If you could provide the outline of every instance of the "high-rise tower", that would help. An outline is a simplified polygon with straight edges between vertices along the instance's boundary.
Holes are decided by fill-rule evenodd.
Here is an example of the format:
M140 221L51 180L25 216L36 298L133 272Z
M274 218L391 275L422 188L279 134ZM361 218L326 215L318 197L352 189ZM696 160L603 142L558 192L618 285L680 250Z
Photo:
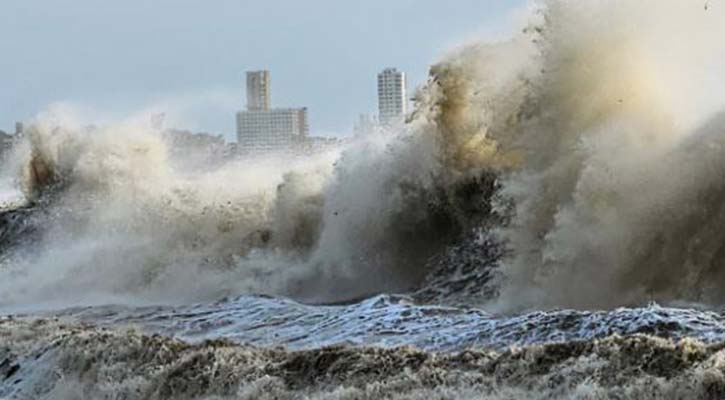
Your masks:
M388 125L398 120L402 120L406 113L407 104L406 95L406 84L405 73L397 71L395 68L387 68L378 74L378 96L379 118L381 124Z
M250 71L246 73L247 106L247 110L252 111L268 111L271 107L270 73L266 70L262 70L258 71Z

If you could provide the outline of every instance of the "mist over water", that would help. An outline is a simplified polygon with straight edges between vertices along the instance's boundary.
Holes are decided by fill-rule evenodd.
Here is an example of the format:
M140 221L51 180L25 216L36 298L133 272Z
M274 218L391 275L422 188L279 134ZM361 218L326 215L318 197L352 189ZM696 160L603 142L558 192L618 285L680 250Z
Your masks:
M0 183L0 315L0 358L0 398L257 399L428 399L489 398L494 399L725 398L725 313L716 311L725 303L725 102L725 3L672 0L548 0L536 4L526 25L506 41L470 43L454 49L430 67L430 79L415 92L415 108L405 124L302 157L280 152L205 163L209 154L178 155L168 134L150 128L145 115L94 126L67 108L52 108L28 122L24 140L1 162Z
M719 231L723 127L719 114L725 104L722 91L713 92L713 83L722 82L725 48L721 42L723 10L718 4L696 7L690 2L614 2L551 2L544 15L545 24L531 27L538 35L538 54L532 61L538 73L526 80L526 99L520 103L517 122L492 133L493 138L503 137L502 148L520 153L522 162L504 178L503 196L512 199L517 208L511 225L502 230L513 256L504 262L506 278L501 304L607 307L655 301L691 300L718 305L722 300L715 289L722 286L722 236Z
M34 303L164 302L189 303L248 293L281 295L312 302L343 301L377 293L402 292L418 288L430 276L426 261L477 231L507 250L498 263L499 296L490 306L498 310L559 306L604 307L660 301L689 301L720 304L722 280L721 190L724 91L714 90L725 65L723 6L674 1L547 1L536 10L522 33L500 44L475 43L456 49L431 68L430 81L416 93L416 108L409 121L388 135L372 135L317 155L292 159L282 154L239 159L210 170L195 172L173 166L163 136L136 120L87 128L67 116L47 113L32 121L26 141L7 162L27 197L41 211L32 215L37 234L3 259L1 287L4 306Z
M433 130L426 132L425 128L401 127L397 136L372 136L338 149L290 160L289 154L272 154L233 161L209 172L192 173L172 168L168 146L158 133L137 123L85 128L45 116L29 128L26 144L15 155L24 193L40 210L32 222L41 231L36 240L22 243L29 256L9 258L1 272L11 278L2 281L7 305L32 301L92 304L109 301L193 302L246 293L285 295L313 302L346 300L374 293L410 289L425 277L424 260L456 237L472 216L455 211L460 205L451 198L454 181L444 175Z
M24 189L43 209L35 223L43 228L38 242L24 244L33 248L33 254L6 267L16 278L3 281L5 292L26 300L37 296L44 300L105 302L105 296L153 301L181 302L217 299L231 293L279 291L283 277L276 277L273 272L277 263L294 265L297 254L275 251L295 248L294 235L305 236L315 232L286 232L304 227L305 203L314 204L333 159L325 155L316 160L253 159L236 162L210 172L180 173L171 167L167 147L159 133L138 125L120 125L85 130L77 126L58 126L40 121L29 129ZM293 185L298 174L306 177L305 186ZM283 233L272 238L268 233L273 226ZM284 201L297 203L295 210L287 210ZM294 270L275 272L292 278ZM268 247L270 251L252 252Z

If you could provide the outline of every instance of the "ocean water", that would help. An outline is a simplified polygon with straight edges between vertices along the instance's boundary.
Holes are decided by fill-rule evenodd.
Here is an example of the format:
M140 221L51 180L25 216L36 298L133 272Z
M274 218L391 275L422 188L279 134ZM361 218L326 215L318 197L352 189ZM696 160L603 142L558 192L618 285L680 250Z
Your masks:
M98 126L66 110L48 110L29 122L26 136L2 162L0 201L0 399L658 399L725 399L724 272L725 254L725 92L720 88L725 64L725 7L716 2L650 1L549 0L537 5L519 34L499 42L476 41L452 50L430 68L430 80L416 91L414 111L405 123L311 154L270 153L243 157L203 168L186 168L163 134L148 126L144 115Z

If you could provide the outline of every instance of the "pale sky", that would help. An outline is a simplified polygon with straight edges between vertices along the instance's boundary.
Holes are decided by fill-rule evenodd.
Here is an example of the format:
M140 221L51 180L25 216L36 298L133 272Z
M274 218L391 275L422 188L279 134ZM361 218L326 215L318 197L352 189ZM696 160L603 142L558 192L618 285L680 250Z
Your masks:
M428 66L451 48L474 39L503 35L528 0L307 0L134 0L112 1L90 0L0 0L0 130L12 131L15 120L27 120L56 103L83 109L85 118L115 118L148 109L166 111L175 125L234 137L234 111L244 107L244 70L269 69L272 75L272 105L284 107L308 106L312 135L340 135L349 132L358 114L376 111L376 72L391 65L407 72L410 92L425 80Z

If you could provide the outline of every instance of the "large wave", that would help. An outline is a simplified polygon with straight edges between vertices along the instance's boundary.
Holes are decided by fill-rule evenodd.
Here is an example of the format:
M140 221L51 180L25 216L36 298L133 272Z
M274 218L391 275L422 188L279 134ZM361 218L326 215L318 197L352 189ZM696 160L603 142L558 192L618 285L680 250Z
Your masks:
M464 47L431 69L434 84L450 89L437 99L444 111L439 128L460 165L465 169L484 166L496 172L500 189L491 200L502 224L491 230L507 252L500 260L498 309L507 310L534 307L609 307L655 301L691 301L715 304L722 303L724 238L721 233L723 152L725 96L712 88L722 86L725 47L721 41L725 11L720 4L668 1L553 1L543 2L519 37L497 45L479 43Z
M720 232L722 188L722 143L725 126L718 113L725 105L723 92L713 92L713 85L721 86L725 51L722 41L724 11L720 4L704 5L695 2L551 1L544 11L542 24L532 26L539 53L530 60L537 72L526 76L526 99L518 104L515 121L491 131L505 149L518 152L522 163L504 177L503 195L517 205L512 223L502 231L513 254L504 264L506 279L501 300L504 305L602 307L644 302L684 300L721 303L724 236Z
M502 43L474 43L453 51L431 69L429 82L416 93L416 109L406 124L386 135L373 135L324 154L294 159L279 155L242 159L203 173L180 172L169 162L167 145L157 133L137 123L88 128L46 117L36 119L15 161L24 169L26 195L44 209L34 217L43 234L23 247L33 249L5 259L0 287L8 304L42 300L85 301L117 295L124 299L190 301L248 292L289 295L307 301L341 301L380 292L405 291L431 281L427 262L470 235L495 239L475 242L482 246L500 246L507 251L482 252L500 259L498 307L505 309L535 306L608 307L654 300L722 303L720 289L725 283L722 220L725 120L717 115L725 104L725 91L720 90L725 62L725 9L721 4L677 1L550 1L541 4L522 33Z
M398 134L373 136L333 150L301 158L280 154L241 158L209 171L189 172L189 168L177 168L181 160L171 160L164 136L144 125L132 122L86 127L65 115L46 113L29 126L25 141L14 158L33 217L23 222L34 226L33 233L10 257L5 257L0 284L6 306L43 303L182 302L209 300L244 293L285 295L313 302L330 302L354 299L373 293L409 290L425 277L424 261L473 227L489 213L489 203L479 200L492 192L493 178L483 171L460 170L455 177L444 158L435 120L422 119L400 128Z
M8 259L3 271L2 289L7 302L64 300L68 302L109 300L118 295L119 301L133 299L163 301L187 301L209 299L244 291L279 292L294 272L272 274L276 265L296 263L295 249L303 247L300 237L314 237L316 226L303 221L316 218L314 207L335 156L326 154L313 160L254 159L232 163L211 172L181 173L171 167L167 146L158 133L141 126L123 124L85 129L65 122L60 126L51 117L37 122L28 131L28 147L20 148L26 196L33 201L33 225L41 232L20 246L21 256ZM305 185L294 184L303 175ZM259 255L254 249L270 249Z

